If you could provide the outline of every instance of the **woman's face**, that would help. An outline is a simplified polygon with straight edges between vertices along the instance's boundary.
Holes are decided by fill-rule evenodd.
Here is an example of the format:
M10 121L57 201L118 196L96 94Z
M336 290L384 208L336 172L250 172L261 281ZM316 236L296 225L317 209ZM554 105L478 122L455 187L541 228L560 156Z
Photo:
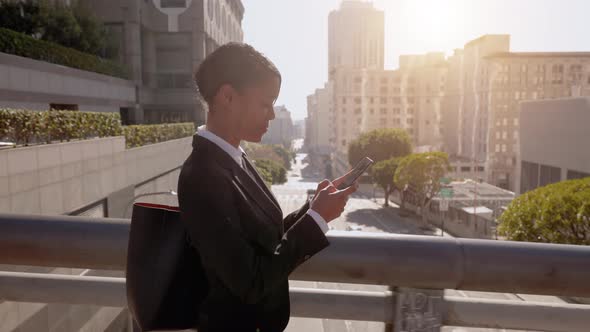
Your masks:
M265 80L260 83L243 89L238 95L237 109L239 120L236 127L240 139L252 142L260 142L263 136L268 129L269 122L275 118L274 107L274 103L278 96L280 89L280 82L279 78L273 76Z

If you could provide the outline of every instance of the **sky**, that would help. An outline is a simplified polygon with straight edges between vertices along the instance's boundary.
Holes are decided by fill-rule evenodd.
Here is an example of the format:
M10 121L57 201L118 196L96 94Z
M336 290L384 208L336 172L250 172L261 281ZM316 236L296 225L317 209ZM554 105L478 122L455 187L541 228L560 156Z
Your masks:
M453 49L461 48L469 41L485 34L511 34L511 52L554 51L590 51L590 0L374 0L374 6L385 12L385 69L397 69L399 54L418 54L435 51L451 54ZM242 0L246 12L242 24L245 42L250 44L270 58L281 72L283 83L276 105L285 105L295 119L304 119L307 113L307 96L323 86L327 79L328 14L339 7L341 0Z

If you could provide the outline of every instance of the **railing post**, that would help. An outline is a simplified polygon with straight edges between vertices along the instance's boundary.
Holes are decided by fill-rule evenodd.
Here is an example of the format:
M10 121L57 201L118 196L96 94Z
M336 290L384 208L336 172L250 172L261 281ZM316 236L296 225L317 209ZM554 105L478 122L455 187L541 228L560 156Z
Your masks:
M437 332L441 331L442 323L443 297L443 290L420 289L397 287L393 287L392 291L394 295L394 320L393 324L386 324L386 332Z

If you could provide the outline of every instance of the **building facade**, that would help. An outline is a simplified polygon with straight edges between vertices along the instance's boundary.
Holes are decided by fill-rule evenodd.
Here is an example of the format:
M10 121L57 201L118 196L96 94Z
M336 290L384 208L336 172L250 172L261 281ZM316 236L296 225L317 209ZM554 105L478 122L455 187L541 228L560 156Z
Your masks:
M307 97L307 111L305 144L309 153L328 156L333 152L334 130L334 125L333 121L334 117L333 98L333 81L328 81L323 88L316 89L315 93Z
M280 144L288 148L291 147L292 140L294 139L294 130L290 112L286 108L285 106L275 106L274 109L275 114L275 118L270 122L268 130L262 138L262 143L267 144Z
M564 52L546 53L512 53L493 54L486 58L491 72L490 83L491 91L488 103L490 119L488 136L489 148L487 156L488 172L488 181L497 185L514 190L519 186L516 177L519 155L519 136L520 106L523 101L532 100L542 100L581 96L590 96L590 53L568 53Z
M137 102L131 116L131 122L157 123L164 122L193 121L199 124L205 121L206 105L198 96L193 79L193 73L204 58L219 46L228 42L244 40L241 25L244 13L244 8L240 0L156 0L148 1L132 0L116 1L112 0L100 1L80 0L88 5L93 11L106 25L110 33L116 37L120 45L119 60L129 67L136 86Z
M520 194L548 184L570 179L590 177L590 149L587 145L590 141L590 97L578 97L549 100L521 102L521 110L519 116L520 153L518 179Z
M328 19L329 24L328 35L328 68L329 72L338 67L342 67L364 69L384 69L384 12L374 8L372 2L352 1L345 0L341 2L340 8L330 13Z

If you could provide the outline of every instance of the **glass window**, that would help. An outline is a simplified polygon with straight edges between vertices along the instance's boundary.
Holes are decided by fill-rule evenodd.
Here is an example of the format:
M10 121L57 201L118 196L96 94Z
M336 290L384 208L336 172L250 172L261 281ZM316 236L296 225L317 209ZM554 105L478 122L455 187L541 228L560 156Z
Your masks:
M535 163L525 162L527 161L522 161L521 166L521 193L529 191L538 187L538 179L539 165Z
M560 168L546 165L540 165L540 177L539 186L544 186L552 183L559 182L561 179L561 172Z

